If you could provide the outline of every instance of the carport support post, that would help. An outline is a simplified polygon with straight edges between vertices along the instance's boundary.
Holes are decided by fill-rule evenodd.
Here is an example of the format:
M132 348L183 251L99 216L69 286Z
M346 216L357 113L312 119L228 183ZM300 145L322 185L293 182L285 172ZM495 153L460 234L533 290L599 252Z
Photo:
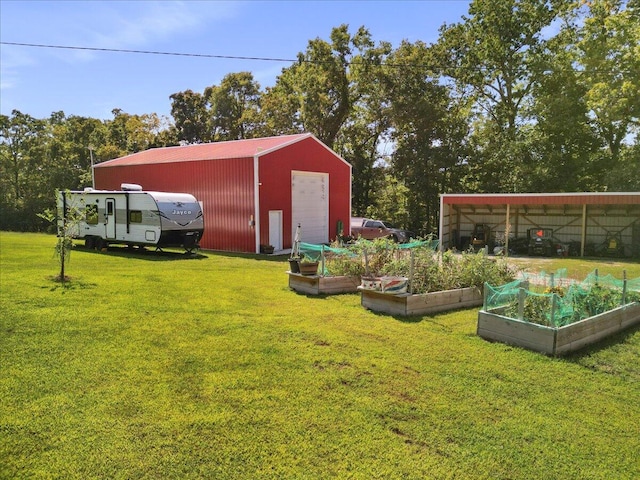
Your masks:
M623 285L622 294L621 305L625 305L626 303L627 283L627 275L626 270L623 270Z
M484 282L483 289L483 311L487 311L487 303L489 292L488 294L489 288L489 284L486 282Z
M321 248L321 276L325 277L324 276L325 268L325 248L324 243Z
M409 293L413 295L413 287L414 267L414 249L410 247L410 260L409 281Z
M510 205L511 204L507 203L506 208L505 232L504 254L505 257L508 257L509 253L509 238L510 222L509 224L510 216Z
M519 290L518 295L518 318L519 320L523 320L524 316L524 305L525 301L526 293L525 289L521 287Z
M586 234L587 211L587 206L585 202L583 205L582 221L581 242L581 246L580 257L584 257L585 252Z
M363 253L365 262L365 274L366 276L370 276L369 265L368 261L368 257L366 247L363 249Z

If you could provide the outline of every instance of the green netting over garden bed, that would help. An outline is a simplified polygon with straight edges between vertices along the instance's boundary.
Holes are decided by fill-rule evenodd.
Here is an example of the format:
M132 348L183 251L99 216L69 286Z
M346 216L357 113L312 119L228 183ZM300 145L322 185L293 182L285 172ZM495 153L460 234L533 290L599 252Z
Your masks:
M335 244L329 245L300 242L294 255L298 255L308 261L321 262L320 269L321 274L326 276L349 275L359 276L371 273L371 268L375 269L378 263L388 261L388 257L392 257L396 260L403 257L408 257L410 251L415 250L434 252L438 246L438 240L434 239L421 240L400 244L387 239L382 239L371 241L361 239L351 244L339 245Z
M301 242L294 250L291 256L310 261L319 262L318 270L322 276L344 276L361 277L371 280L389 278L406 281L408 294L419 294L473 287L477 287L480 291L484 283L503 284L516 278L516 270L510 266L505 258L489 257L482 251L457 254L452 252L436 253L438 241L433 239L420 240L404 244L399 244L383 237L372 241L361 239L351 244L339 245L316 245Z
M569 280L559 272L550 275L542 274L529 276L498 287L485 283L484 311L499 311L500 315L533 323L554 327L564 326L608 311L621 306L640 301L640 277L635 279L617 279L611 275L601 276L594 270L582 282Z

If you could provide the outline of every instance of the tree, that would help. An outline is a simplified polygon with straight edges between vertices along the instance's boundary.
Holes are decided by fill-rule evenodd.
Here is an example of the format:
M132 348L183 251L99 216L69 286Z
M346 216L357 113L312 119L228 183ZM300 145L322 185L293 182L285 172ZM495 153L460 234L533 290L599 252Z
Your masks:
M587 3L588 14L578 29L577 56L582 68L581 77L587 89L585 96L586 104L596 131L606 150L601 157L601 173L619 168L621 152L634 134L638 135L640 124L640 33L640 2L636 0L625 2L618 0L594 0Z
M400 181L388 173L384 178L382 184L377 192L376 199L365 209L365 215L370 218L377 218L389 221L398 226L411 225L411 213L409 210L409 200L411 193L407 187Z
M47 209L43 212L38 214L38 216L52 225L55 225L57 230L57 240L54 254L60 264L60 273L55 279L64 284L68 279L65 272L67 263L69 262L71 251L73 247L73 239L78 230L78 226L84 217L84 211L76 206L70 206L67 204L68 190L56 190L57 205L55 210Z
M347 24L332 29L330 37L331 43L319 38L309 41L307 49L304 53L299 53L297 63L283 70L274 87L267 89L262 104L264 128L276 134L306 132L311 132L331 149L343 125L351 112L353 101L349 71L354 48L368 48L369 33L362 27L353 38L349 33Z
M443 26L438 44L443 73L454 82L461 97L468 95L473 102L472 113L477 120L472 123L475 147L479 150L471 160L471 173L482 174L477 180L477 188L487 191L518 191L524 164L528 163L528 150L517 143L525 140L520 129L526 119L524 113L535 79L535 63L544 42L541 32L557 17L556 2L545 0L472 0L468 17L463 17L464 22L448 26Z
M112 111L114 118L110 121L105 122L108 130L108 138L105 140L113 147L111 155L115 155L110 158L114 158L149 149L154 143L162 125L161 119L155 114L131 115L119 109L113 109Z
M33 224L34 214L27 208L33 191L30 187L33 183L35 178L42 173L39 163L46 144L46 122L34 118L17 110L13 110L11 116L0 115L0 184L2 188L0 202L0 228L11 228L28 231Z
M211 136L209 130L207 119L208 118L205 95L189 90L170 95L171 102L171 114L174 119L178 140L190 144L207 142L211 141Z
M360 216L367 215L367 209L375 204L386 184L385 175L390 173L388 167L388 152L384 152L390 141L390 130L389 101L384 83L386 72L385 62L392 49L390 43L382 42L376 46L365 29L360 29L352 39L358 50L351 60L349 75L351 83L351 111L340 130L334 144L334 149L352 165L352 209L355 215Z
M435 232L438 224L439 193L452 189L458 175L455 168L461 165L465 157L464 148L467 128L461 113L461 107L450 94L450 88L442 84L433 69L433 49L421 42L412 43L404 42L387 60L391 66L385 78L385 83L390 104L389 112L392 129L392 136L396 149L390 157L394 176L403 182L409 193L407 206L411 222L408 227L419 234Z
M226 75L219 86L213 86L205 88L204 97L210 106L209 111L209 135L214 141L237 140L253 137L258 128L261 91L259 84L253 79L253 75L249 72L240 72Z
M525 173L522 178L521 190L540 192L593 191L602 188L602 176L598 174L595 158L599 149L599 141L591 123L585 97L587 88L582 80L581 72L576 70L575 39L575 30L566 27L561 29L557 35L549 39L536 67L541 71L532 89L533 99L529 115L533 122L528 127L528 150L531 157L530 165L522 167Z

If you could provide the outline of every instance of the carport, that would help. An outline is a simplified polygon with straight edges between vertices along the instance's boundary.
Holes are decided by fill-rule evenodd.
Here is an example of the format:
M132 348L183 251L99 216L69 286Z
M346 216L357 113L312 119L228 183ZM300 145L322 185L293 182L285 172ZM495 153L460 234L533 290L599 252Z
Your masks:
M529 229L552 229L554 241L564 244L579 242L579 255L617 254L627 256L640 257L640 192L589 192L581 193L474 194L441 194L440 199L440 215L439 232L440 248L444 250L453 248L462 249L467 245L476 224L483 224L490 227L493 239L504 240L505 251L509 252L509 242L526 237ZM617 246L615 252L610 251L613 245Z

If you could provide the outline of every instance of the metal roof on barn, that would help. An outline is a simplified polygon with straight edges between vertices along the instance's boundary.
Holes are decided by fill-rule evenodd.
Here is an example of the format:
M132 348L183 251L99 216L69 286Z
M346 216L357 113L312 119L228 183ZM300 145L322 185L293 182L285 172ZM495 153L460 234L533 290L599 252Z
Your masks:
M179 146L154 148L136 153L123 157L97 164L95 168L119 166L142 165L207 160L254 157L263 155L311 137L316 138L309 133L270 137L189 145Z

